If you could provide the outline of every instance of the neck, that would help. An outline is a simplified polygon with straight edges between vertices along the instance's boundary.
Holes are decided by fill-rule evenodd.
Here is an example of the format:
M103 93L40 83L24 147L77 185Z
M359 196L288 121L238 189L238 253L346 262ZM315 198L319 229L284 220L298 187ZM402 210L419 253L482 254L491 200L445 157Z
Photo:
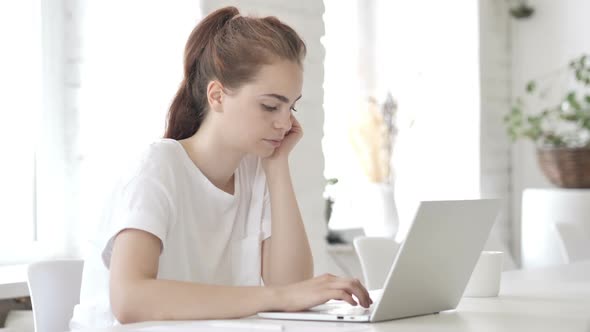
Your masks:
M179 141L182 145L193 162L206 177L217 187L226 191L229 187L233 192L233 176L235 171L238 167L241 160L244 156L244 154L234 150L229 147L224 145L222 139L206 128L202 127L192 136L186 139Z

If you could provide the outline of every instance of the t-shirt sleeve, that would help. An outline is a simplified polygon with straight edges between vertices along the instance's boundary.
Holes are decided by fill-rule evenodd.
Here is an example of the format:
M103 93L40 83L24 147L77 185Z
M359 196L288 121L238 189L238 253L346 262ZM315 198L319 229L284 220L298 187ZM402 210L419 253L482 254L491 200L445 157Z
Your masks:
M142 230L154 235L161 241L162 249L166 248L166 240L168 231L173 220L173 211L174 209L170 195L164 186L156 179L148 177L136 177L129 182L122 188L113 203L112 211L110 217L110 226L107 235L108 240L102 252L102 259L105 266L109 269L113 244L116 235L125 229L137 229Z

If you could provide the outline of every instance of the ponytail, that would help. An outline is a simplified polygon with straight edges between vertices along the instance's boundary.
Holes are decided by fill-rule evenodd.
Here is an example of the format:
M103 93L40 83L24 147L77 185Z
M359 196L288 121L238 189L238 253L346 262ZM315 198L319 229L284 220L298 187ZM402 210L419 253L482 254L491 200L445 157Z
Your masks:
M184 77L168 111L167 122L164 138L179 140L195 135L205 118L208 108L206 92L208 83L212 80L219 80L226 88L237 88L254 78L260 66L270 63L277 58L295 61L301 65L306 52L305 44L293 29L272 17L262 18L242 17L236 7L224 7L213 12L204 18L191 33L186 44L184 55Z
M205 116L206 108L206 86L198 86L205 80L199 80L199 68L203 54L208 46L210 47L210 41L229 19L240 13L235 7L227 7L218 10L210 14L197 25L189 37L185 47L184 62L184 78L173 100L168 113L168 121L164 137L179 140L187 138L193 135L199 128Z

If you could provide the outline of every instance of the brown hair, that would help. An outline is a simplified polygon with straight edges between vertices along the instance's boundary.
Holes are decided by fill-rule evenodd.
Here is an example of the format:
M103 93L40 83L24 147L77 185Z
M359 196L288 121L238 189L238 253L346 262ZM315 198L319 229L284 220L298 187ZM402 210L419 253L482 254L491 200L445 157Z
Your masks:
M217 10L208 15L197 25L188 38L184 55L184 77L169 109L164 137L178 140L188 138L198 131L207 111L207 102L206 91L208 83L212 80L219 80L223 86L233 90L253 79L262 65L269 64L274 60L281 59L294 61L301 65L306 52L306 45L294 30L274 17L257 18L240 16L237 7L226 7Z

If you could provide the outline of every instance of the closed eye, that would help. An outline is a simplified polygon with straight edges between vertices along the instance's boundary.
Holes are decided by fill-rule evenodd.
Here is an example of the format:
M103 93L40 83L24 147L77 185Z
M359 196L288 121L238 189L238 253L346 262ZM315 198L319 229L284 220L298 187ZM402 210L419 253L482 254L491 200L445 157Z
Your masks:
M278 107L269 106L264 104L262 104L262 107L267 111L273 112L274 111L278 110Z
M278 107L265 105L266 104L262 104L262 106L266 111L273 112L278 110ZM297 112L297 110L294 105L290 109L295 112Z

